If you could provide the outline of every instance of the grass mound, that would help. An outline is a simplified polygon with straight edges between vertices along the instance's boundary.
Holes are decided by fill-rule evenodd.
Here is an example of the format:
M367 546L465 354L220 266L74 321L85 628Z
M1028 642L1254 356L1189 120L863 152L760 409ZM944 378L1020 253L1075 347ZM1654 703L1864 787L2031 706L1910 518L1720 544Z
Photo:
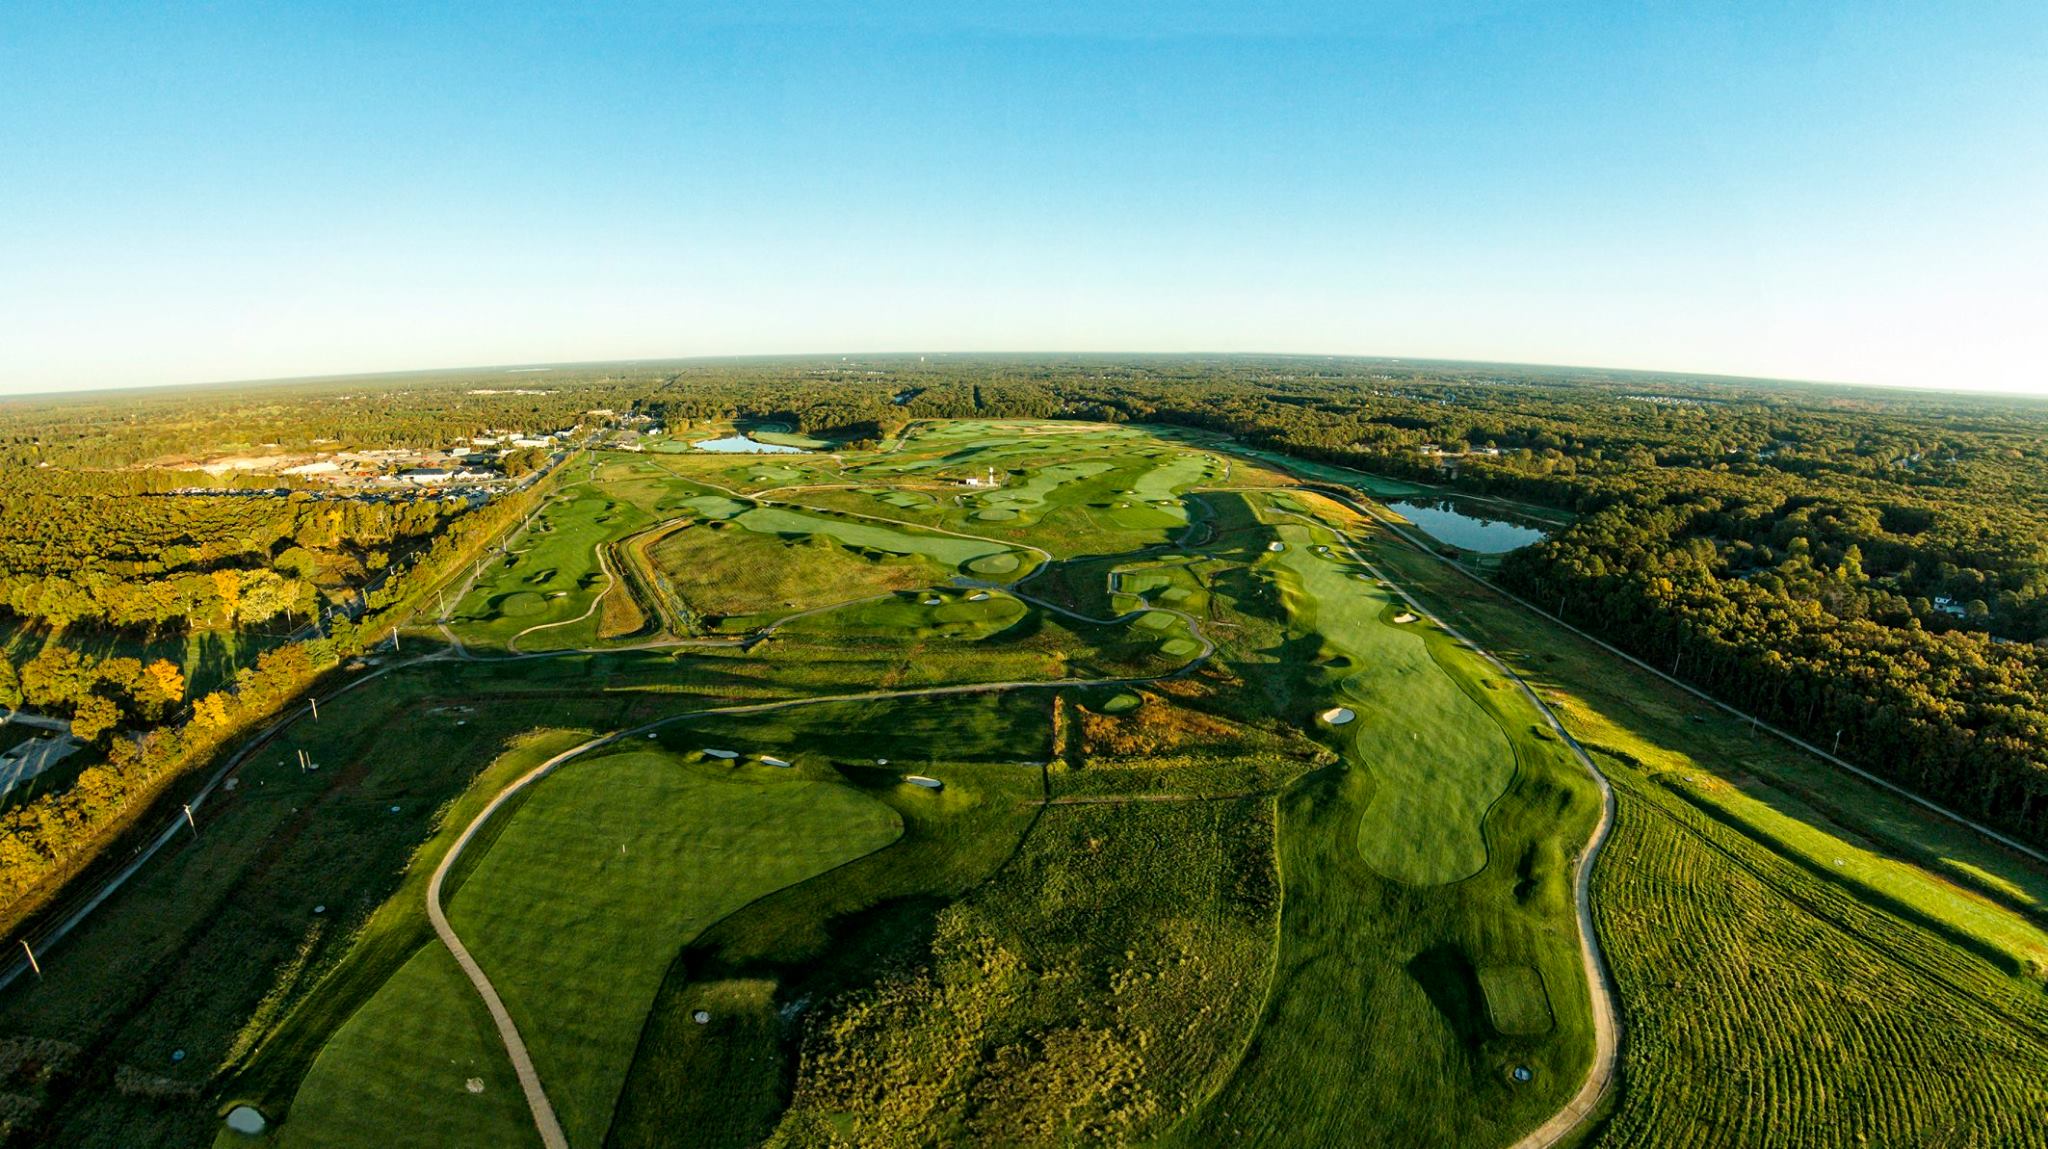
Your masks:
M1488 1016L1494 1028L1503 1035L1532 1036L1548 1032L1553 1024L1548 997L1540 973L1531 966L1518 964L1480 968L1477 972L1477 980L1482 991Z
M497 613L506 618L532 618L548 613L547 599L543 594L531 591L519 591L504 595L494 600L493 606Z

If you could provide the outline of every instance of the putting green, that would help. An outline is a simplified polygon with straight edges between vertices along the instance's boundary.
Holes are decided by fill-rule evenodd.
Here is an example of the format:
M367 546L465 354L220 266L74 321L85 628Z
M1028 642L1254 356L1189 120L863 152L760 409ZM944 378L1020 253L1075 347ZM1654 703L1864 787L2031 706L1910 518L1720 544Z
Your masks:
M495 601L495 608L499 614L509 618L528 618L547 613L547 601L544 595L530 591L521 591L505 595Z
M1333 731L1348 760L1370 771L1376 784L1357 831L1359 851L1377 873L1414 886L1439 885L1477 874L1489 861L1481 825L1487 809L1505 790L1515 773L1515 753L1499 723L1433 657L1420 626L1391 624L1396 608L1385 589L1353 579L1356 572L1341 556L1316 554L1314 544L1330 542L1291 522L1276 528L1287 548L1266 554L1260 561L1281 575L1289 607L1299 623L1321 635L1339 677L1325 706L1342 705L1357 711L1358 720Z
M1006 552L972 560L968 565L969 570L978 574L994 575L1014 572L1020 564L1019 555L1015 552Z

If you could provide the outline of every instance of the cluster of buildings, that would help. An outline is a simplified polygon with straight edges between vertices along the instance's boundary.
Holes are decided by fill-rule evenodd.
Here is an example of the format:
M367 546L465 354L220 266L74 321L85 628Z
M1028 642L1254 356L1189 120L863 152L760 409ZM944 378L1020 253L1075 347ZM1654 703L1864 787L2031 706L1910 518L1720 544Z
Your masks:
M445 449L421 447L372 448L301 453L234 456L211 459L196 468L215 476L260 474L316 481L352 495L426 488L445 493L458 493L465 488L482 493L509 480L502 461L514 451L533 449L552 453L566 447L574 439L575 427L555 431L530 433L519 429L494 429Z

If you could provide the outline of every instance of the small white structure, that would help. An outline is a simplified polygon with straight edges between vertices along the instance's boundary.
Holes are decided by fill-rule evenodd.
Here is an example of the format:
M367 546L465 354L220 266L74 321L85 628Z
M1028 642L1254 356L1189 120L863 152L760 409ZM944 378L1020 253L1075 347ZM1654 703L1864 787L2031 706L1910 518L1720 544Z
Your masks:
M987 469L986 477L968 477L962 481L965 486L978 488L993 487L997 485L992 466Z

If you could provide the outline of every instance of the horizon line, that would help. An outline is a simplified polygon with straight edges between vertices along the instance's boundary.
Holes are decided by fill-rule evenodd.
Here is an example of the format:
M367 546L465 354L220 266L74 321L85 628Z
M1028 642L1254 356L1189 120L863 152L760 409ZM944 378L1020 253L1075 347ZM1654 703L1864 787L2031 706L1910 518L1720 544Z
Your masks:
M513 373L626 366L704 365L750 362L950 357L959 360L992 359L1283 359L1341 361L1420 366L1505 368L1551 372L1594 372L1730 384L1869 390L1894 395L1930 395L2048 401L2048 385L2039 390L2010 390L2005 388L1883 383L1736 374L1682 369L1353 353L1258 351L1164 351L1000 350L813 351L724 353L603 359L525 360L426 367L92 386L82 388L0 392L0 401L86 399L142 392L236 388L494 372Z

